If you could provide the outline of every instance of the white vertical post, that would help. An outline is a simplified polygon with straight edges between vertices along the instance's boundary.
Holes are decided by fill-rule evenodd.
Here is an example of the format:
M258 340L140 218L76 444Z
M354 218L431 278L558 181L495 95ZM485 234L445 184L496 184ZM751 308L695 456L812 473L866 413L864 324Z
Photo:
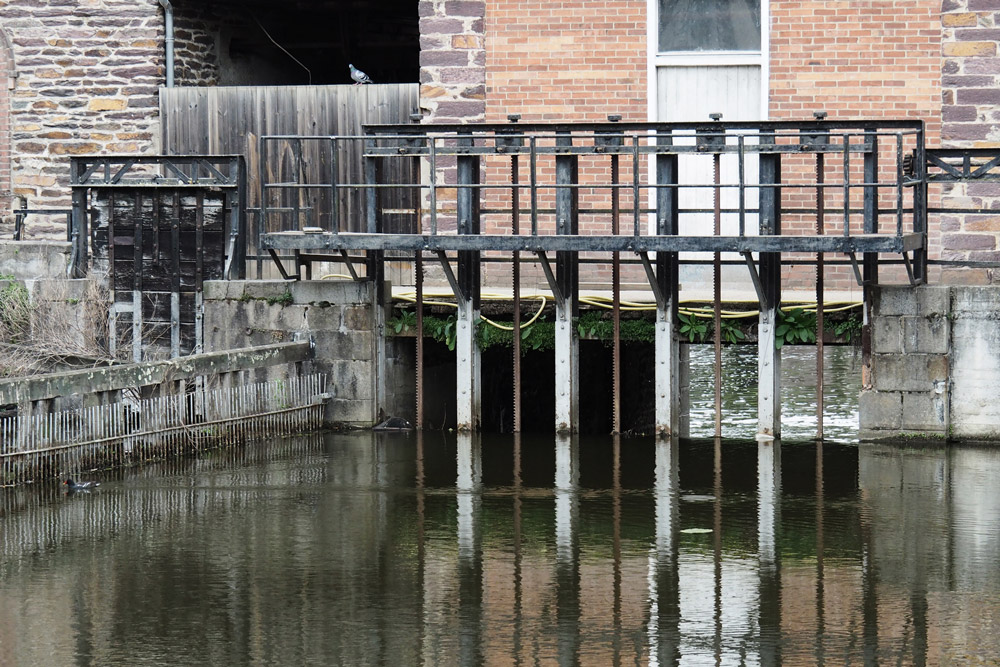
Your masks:
M572 300L568 298L556 302L555 345L555 403L556 431L561 434L577 432L579 425L579 338L572 320Z
M472 299L459 299L455 343L457 374L457 414L457 430L462 431L478 431L481 417L481 367L480 352L475 337L475 323L479 318L479 310L474 305Z

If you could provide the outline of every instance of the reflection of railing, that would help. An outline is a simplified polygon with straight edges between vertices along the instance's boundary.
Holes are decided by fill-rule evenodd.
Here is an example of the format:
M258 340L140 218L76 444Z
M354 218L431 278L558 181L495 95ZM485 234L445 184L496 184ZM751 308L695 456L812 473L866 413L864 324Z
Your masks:
M280 344L184 357L167 361L67 372L0 382L0 404L18 404L18 415L0 420L0 460L3 483L9 484L68 474L97 467L111 467L178 455L207 446L225 445L253 436L296 432L322 426L325 377L320 375L293 376L248 385L239 373L263 367L302 362L312 356L309 342Z

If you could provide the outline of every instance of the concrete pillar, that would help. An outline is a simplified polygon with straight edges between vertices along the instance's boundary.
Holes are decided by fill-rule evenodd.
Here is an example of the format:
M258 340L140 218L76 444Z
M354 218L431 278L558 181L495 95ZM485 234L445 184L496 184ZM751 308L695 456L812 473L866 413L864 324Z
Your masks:
M579 427L579 339L572 319L577 313L578 253L566 251L556 253L558 292L555 296L556 304L555 342L555 378L556 384L555 417L557 433L575 433ZM558 187L563 186L575 186L578 182L578 158L574 155L557 155L555 159L556 165L556 234L574 235L578 234L579 212L579 192L576 187ZM572 136L566 132L558 135L555 142L559 146L572 146Z
M457 287L458 310L456 328L457 400L457 430L478 431L481 419L481 373L480 354L475 338L475 329L479 316L481 284L480 265L480 253L476 251L459 251ZM457 196L458 234L463 235L475 235L480 233L480 209L478 189L471 187L459 187ZM480 183L480 164L478 155L457 157L457 176L459 185L475 186ZM473 146L473 140L470 134L459 138L459 145Z
M457 430L462 431L477 431L480 425L481 413L481 368L480 351L475 339L475 323L479 318L479 309L474 307L471 299L464 302L460 299L457 317L455 342L457 377L456 390L456 403Z
M657 271L655 277L660 295L656 315L654 392L655 430L658 437L678 436L680 432L680 348L677 328L678 280L678 253L659 252L656 257ZM659 188L656 194L656 234L661 235L675 235L679 234L678 193L677 188ZM658 185L676 185L678 172L678 156L674 154L657 154L656 159L656 177ZM669 146L672 142L670 134L658 134L657 146Z
M781 253L760 253L759 259L760 299L760 310L758 330L758 422L757 435L759 439L780 438L780 350L775 347L776 332L781 296ZM781 233L781 189L777 186L781 181L780 154L761 154L759 169L760 184L765 187L760 188L760 235L777 235ZM762 135L761 140L764 144L768 140Z
M579 341L577 332L572 320L572 299L564 299L556 304L555 343L555 407L556 429L557 433L572 433L577 431L579 426Z

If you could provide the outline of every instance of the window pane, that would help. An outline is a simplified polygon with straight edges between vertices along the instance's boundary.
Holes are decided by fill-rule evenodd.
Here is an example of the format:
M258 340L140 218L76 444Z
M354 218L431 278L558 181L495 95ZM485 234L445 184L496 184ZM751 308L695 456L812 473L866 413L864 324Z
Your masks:
M760 19L760 0L659 0L659 51L759 51L761 42Z

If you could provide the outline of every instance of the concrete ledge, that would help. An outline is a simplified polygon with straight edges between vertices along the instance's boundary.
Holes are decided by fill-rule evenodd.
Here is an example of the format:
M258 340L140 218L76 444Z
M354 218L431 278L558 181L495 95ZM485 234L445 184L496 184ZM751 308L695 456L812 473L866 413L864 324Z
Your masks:
M11 276L20 280L65 278L71 255L72 248L70 242L50 241L0 241L0 275Z

